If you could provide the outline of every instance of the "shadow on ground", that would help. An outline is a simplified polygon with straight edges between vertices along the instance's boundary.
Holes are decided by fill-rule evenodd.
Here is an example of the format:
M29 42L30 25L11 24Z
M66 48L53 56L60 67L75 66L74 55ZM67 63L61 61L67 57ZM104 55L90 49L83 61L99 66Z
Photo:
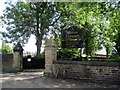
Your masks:
M43 72L23 72L19 73L15 73L17 74L12 73L4 74L1 75L0 80L1 82L0 83L2 84L2 88L118 88L118 86L116 85L112 85L108 84L110 85L103 84L87 83L81 81L68 79L61 79L51 78L45 77L43 76Z

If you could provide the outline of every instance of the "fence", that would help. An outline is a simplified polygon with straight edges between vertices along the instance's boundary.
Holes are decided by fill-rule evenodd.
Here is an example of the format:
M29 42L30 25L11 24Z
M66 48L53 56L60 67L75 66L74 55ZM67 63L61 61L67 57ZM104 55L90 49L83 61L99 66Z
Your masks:
M25 52L24 54L23 52L23 57L30 55L32 56L30 57L34 57L36 54L37 53L30 52Z
M107 55L101 54L93 54L92 57L101 57L106 58L107 56ZM108 55L108 58L109 57L112 55Z

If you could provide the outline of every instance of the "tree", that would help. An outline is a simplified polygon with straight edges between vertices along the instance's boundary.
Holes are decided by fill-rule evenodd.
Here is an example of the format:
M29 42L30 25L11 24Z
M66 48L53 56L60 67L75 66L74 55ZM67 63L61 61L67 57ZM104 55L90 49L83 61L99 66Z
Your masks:
M96 9L97 5L96 3L89 3L82 2L78 3L71 3L67 4L66 8L67 7L69 8L67 8L71 14L70 13L69 17L64 17L60 19L62 23L65 28L71 26L75 25L76 26L81 27L79 28L83 28L85 29L84 34L84 39L86 52L87 56L92 54L95 51L101 48L100 47L99 43L100 45L99 41L100 43L98 36L99 30L97 26L98 26L98 22L97 24L99 16L98 14L97 14L99 10ZM93 19L96 18L96 20Z
M101 21L103 22L100 22L101 28L103 34L101 36L102 40L101 40L103 45L106 47L106 54L108 59L108 55L112 52L112 50L115 45L115 41L117 33L118 29L117 31L116 25L113 25L119 21L116 21L115 16L116 18L116 7L115 3L108 2L110 3L106 3L102 4L104 5L104 9L102 5L101 6L102 11L101 14L101 18L103 18ZM115 5L114 7L112 6ZM119 25L118 23L117 25Z
M117 37L117 33L119 30L119 24L120 20L118 16L120 15L119 5L115 3L109 2L111 3L103 2L99 2L101 3L95 2L89 2L71 3L65 3L61 2L57 3L43 2L36 2L38 3L33 2L29 3L22 2L18 2L15 4L8 3L9 6L7 6L2 17L1 18L3 22L7 25L7 32L3 32L3 37L7 38L11 38L11 41L15 41L17 40L26 43L32 33L36 36L37 54L37 56L40 52L41 48L42 40L46 38L47 34L51 31L55 36L56 39L57 34L60 34L58 30L57 29L61 30L62 29L67 28L71 26L77 26L85 29L85 34L84 32L85 39L84 39L86 51L86 55L90 55L101 48L101 45L104 45L107 49L107 56L111 51L111 49L114 45L115 40Z
M115 45L115 42L117 34L117 33L119 30L120 22L119 24L120 19L119 17L120 11L118 7L119 6L117 2L91 2L87 3L85 2L82 2L78 3L71 3L67 4L65 10L69 10L70 13L69 17L64 17L60 19L62 23L65 28L71 25L80 26L78 27L83 27L85 30L84 41L85 39L85 47L87 56L92 54L94 52L100 49L101 49L101 45L105 46L106 48L107 56L108 58L108 53L109 55L112 50L112 49Z
M102 32L101 39L102 42L101 42L106 48L107 58L108 56L112 51L113 47L115 46L115 42L117 37L117 34L119 30L120 24L119 25L119 20L120 20L118 16L119 16L120 12L118 5L119 2L110 2L106 3L103 3L101 6L100 4L101 8L101 19L102 17L101 21L103 22L100 22L101 27L100 27ZM104 8L103 6L104 5Z
M115 35L115 40L113 40L117 43L116 44L115 46L120 57L120 17L119 19L120 13L120 1L116 3L113 4L115 5L114 10L112 17L112 18L115 20L111 21L111 28L113 28L117 33Z
M12 53L12 49L9 47L10 46L5 43L2 43L2 48L0 50L1 53L4 54L8 54Z
M41 50L42 40L47 37L46 36L50 30L50 26L53 26L57 20L58 20L60 16L59 11L57 11L55 7L56 7L57 4L53 3L45 2L32 2L28 3L22 2L17 2L16 4L12 4L11 2L6 4L10 5L8 6L7 6L2 17L1 18L4 24L8 25L6 26L7 32L2 33L3 36L7 42L11 42L18 41L22 43L27 43L28 40L31 35L32 34L36 36L37 53L37 55L39 55Z

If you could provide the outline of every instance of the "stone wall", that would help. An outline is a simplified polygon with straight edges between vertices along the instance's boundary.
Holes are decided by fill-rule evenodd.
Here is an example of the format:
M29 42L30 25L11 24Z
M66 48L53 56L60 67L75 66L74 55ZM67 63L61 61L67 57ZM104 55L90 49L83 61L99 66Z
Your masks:
M13 54L2 54L2 71L4 72L8 72L12 70L13 68Z
M53 64L53 76L59 78L67 78L80 80L99 83L107 83L116 84L120 84L120 62L113 62L97 61L54 61Z

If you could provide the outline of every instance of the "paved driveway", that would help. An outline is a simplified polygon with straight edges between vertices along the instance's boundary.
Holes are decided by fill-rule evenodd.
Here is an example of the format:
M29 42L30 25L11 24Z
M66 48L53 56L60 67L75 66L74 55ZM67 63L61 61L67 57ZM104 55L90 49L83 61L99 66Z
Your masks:
M0 78L2 81L0 83L2 84L2 88L118 88L118 86L116 85L108 85L102 84L88 83L84 83L79 80L80 81L75 80L65 79L66 80L62 79L58 79L45 77L43 76L43 72L22 72L15 74L13 73L3 74Z

